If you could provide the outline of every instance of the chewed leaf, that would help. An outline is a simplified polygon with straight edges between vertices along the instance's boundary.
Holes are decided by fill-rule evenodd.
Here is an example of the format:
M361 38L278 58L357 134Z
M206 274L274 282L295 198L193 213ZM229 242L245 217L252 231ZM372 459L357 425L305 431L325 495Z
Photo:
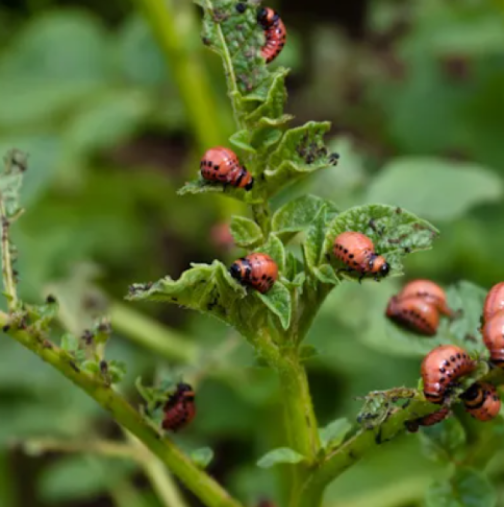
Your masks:
M272 78L260 53L260 49L264 43L264 34L257 22L257 12L253 5L249 5L242 14L236 7L238 2L231 0L208 0L200 3L204 10L203 30L202 39L207 46L221 55L223 59L231 62L232 70L232 75L227 71L228 85L230 91L235 86L228 81L236 82L239 91L244 94L255 92L264 101Z
M207 181L201 178L186 183L183 187L178 190L177 194L181 196L189 194L216 193L220 193L233 198L250 203L256 202L252 199L251 192L248 192L243 189L235 188L229 185L225 186L221 183Z
M268 168L265 172L268 194L272 195L282 187L293 182L302 176L324 168L330 167L333 163L323 141L323 137L330 127L330 122L309 122L303 126L292 129L286 132L278 146L268 159Z
M298 233L306 229L312 225L314 219L319 213L323 206L327 206L336 213L336 208L331 202L313 195L304 195L288 203L275 212L272 219L272 230L278 234Z
M192 268L184 272L179 280L174 280L169 277L164 278L152 284L135 284L130 287L128 299L133 300L146 300L173 303L197 310L208 312L223 320L227 320L228 310L239 300L246 296L246 290L234 280L230 275L227 268L221 262L215 261L211 265L201 264L192 264Z
M171 303L206 313L227 323L234 326L243 336L252 341L256 338L258 328L270 326L272 313L280 318L281 322L286 326L290 320L290 295L285 287L278 282L274 285L269 294L258 298L257 291L250 287L245 287L232 278L227 267L215 260L211 265L203 264L194 264L177 280L166 277L154 283L144 284L135 284L131 286L127 299L132 300L144 300Z
M263 235L259 226L253 220L238 216L233 216L231 219L230 230L236 245L242 247L249 247L259 242L263 239Z
M283 329L287 329L289 327L291 319L291 297L289 292L285 286L281 282L277 281L267 293L263 294L256 292L257 297L279 318Z
M360 232L371 238L375 246L375 252L385 256L395 274L402 273L401 258L407 254L417 251L429 249L433 240L438 234L437 229L429 223L402 209L390 206L377 204L368 205L352 208L338 215L329 225L327 229L322 250L322 255L319 259L319 263L329 260L333 266L341 266L335 258L332 252L334 240L341 233L347 231Z
M305 460L305 457L292 449L288 448L279 448L269 452L260 459L257 463L258 466L262 468L269 468L276 465L281 464L295 464Z

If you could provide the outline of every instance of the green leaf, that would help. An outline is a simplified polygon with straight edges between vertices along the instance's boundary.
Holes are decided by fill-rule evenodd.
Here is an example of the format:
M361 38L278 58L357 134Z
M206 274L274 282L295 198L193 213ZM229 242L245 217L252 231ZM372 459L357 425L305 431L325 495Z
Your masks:
M312 269L318 265L322 257L327 226L337 215L332 206L324 205L314 217L312 224L308 230L306 238L303 246L306 261L309 268Z
M495 172L478 164L465 162L455 162L436 158L424 157L405 157L396 159L382 169L369 187L366 197L366 202L385 202L399 206L407 206L410 211L431 220L448 221L458 219L476 205L499 200L502 196L503 190L502 181ZM456 181L456 191L453 190Z
M23 180L23 174L27 168L27 155L18 150L14 149L6 154L4 158L4 170L0 176L0 193L5 209L7 217L12 219L20 212L19 197L21 187Z
M263 235L259 226L252 220L239 216L232 216L230 226L230 230L236 245L244 248L253 246L263 240Z
M31 322L35 324L40 329L44 330L48 330L50 323L56 318L58 314L59 306L56 300L51 297L46 304L40 305L26 305L26 309L28 313Z
M286 132L278 146L268 159L268 168L265 172L266 180L266 188L269 196L273 195L283 187L294 182L301 177L318 170L330 167L333 163L323 141L323 135L329 131L330 122L319 123L315 122L309 122L303 126L292 129Z
M127 367L125 361L114 360L108 361L108 374L113 384L116 384L122 381L127 372Z
M313 224L314 218L319 214L320 210L324 207L335 213L337 212L336 207L329 201L309 194L300 197L289 202L277 210L274 214L272 220L272 230L279 235L287 235L288 238L291 235L305 230Z
M360 338L368 345L383 353L393 354L401 356L422 357L435 347L445 344L455 344L473 353L484 354L486 350L478 332L483 304L486 294L485 290L467 281L461 281L446 289L448 306L457 314L453 321L442 316L436 337L425 337L403 328L384 317L386 307L391 296L399 292L399 287L383 287L372 292L366 300L361 302L367 309L367 321L359 334Z
M495 507L497 503L497 497L495 489L486 476L482 473L476 470L464 467L465 468L457 468L454 475L450 479L436 482L429 487L426 494L426 507Z
M464 429L460 422L456 418L452 417L432 426L422 428L420 435L423 451L426 456L435 461L444 462L448 463L461 457L466 441L466 434Z
M344 418L340 418L332 422L325 427L319 429L319 434L321 441L322 445L325 449L329 449L337 447L342 443L352 427L348 419Z
M85 371L95 374L99 374L101 371L100 365L100 361L96 360L86 360L81 364L81 368Z
M219 54L224 59L226 67L230 62L232 69L232 75L227 68L228 90L234 89L233 77L241 94L253 94L260 100L265 100L271 80L270 73L267 69L265 61L260 54L260 49L264 43L264 33L257 23L256 10L253 6L249 6L244 13L239 13L236 9L236 2L229 0L215 0L206 2L200 2L204 10L203 29L202 38L208 47ZM214 8L207 8L210 4Z
M208 447L204 447L196 450L190 453L190 458L199 468L204 469L210 464L214 457L214 453L212 449Z
M249 127L268 127L268 121L276 122L274 120L282 117L287 98L287 91L285 85L285 79L290 70L283 68L278 68L272 76L272 81L267 93L266 100L250 114L245 119ZM291 118L289 115L282 118L282 124L287 123Z
M65 351L70 353L74 353L78 350L80 341L77 337L69 333L66 333L62 336L61 341L61 348Z
M235 147L249 153L255 154L256 152L255 148L250 144L250 134L248 130L245 129L238 131L229 138L230 143Z
M285 448L279 448L269 452L265 455L257 462L257 466L261 468L270 468L276 465L281 464L294 464L299 463L305 460L306 458L297 452L292 449L284 447Z
M341 233L347 231L353 231L362 233L371 238L375 246L376 253L384 255L391 267L391 274L402 274L402 267L401 258L407 254L422 250L430 249L433 240L438 234L437 229L429 223L400 208L377 204L368 205L352 208L338 215L329 225L326 232L322 252L322 256L318 258L319 264L329 259L333 266L343 267L343 263L337 262L332 252L334 240ZM349 275L345 273L345 277L354 277L359 275Z
M220 193L233 198L250 203L259 202L258 200L254 201L253 200L250 192L240 188L236 188L229 185L225 186L221 183L208 181L201 178L188 182L186 182L184 186L177 191L177 194L181 196L191 194L214 193Z
M268 241L257 250L258 252L268 254L277 264L279 271L282 272L285 270L286 259L286 255L284 247L281 241L275 234L271 233L269 236Z
M277 281L269 291L265 294L254 292L257 296L273 313L279 317L283 329L287 329L289 327L291 319L291 296L288 290L281 282Z

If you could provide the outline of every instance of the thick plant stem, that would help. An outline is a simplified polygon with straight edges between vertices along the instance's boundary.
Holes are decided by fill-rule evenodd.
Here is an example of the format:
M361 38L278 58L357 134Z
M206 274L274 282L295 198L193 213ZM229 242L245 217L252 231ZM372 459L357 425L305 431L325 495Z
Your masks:
M187 41L190 36L190 31L195 30L193 15L194 6L185 2L180 2L180 6L176 6L174 0L135 0L143 11L161 48L169 66L172 70L178 89L199 144L201 151L222 143L227 137L220 119L222 115L217 106L204 68L196 52L188 49Z
M151 350L171 361L187 364L194 364L198 357L198 347L187 338L180 333L160 324L139 312L132 307L118 302L113 302L108 309L108 311L113 329L126 336L133 342L143 347Z
M116 422L132 433L166 465L207 507L241 507L240 503L235 500L216 482L208 474L201 470L168 439L162 436L123 398L110 387L104 384L98 379L79 369L71 357L47 340L28 330L16 330L13 325L9 331L9 335L25 347L32 351L43 360L51 365L83 390L106 410L111 413ZM2 312L0 316L0 327L8 326L9 322L9 316Z

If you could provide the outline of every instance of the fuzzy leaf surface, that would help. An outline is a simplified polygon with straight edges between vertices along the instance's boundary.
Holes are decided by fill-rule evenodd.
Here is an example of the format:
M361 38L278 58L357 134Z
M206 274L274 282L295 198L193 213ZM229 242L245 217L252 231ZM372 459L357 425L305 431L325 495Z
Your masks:
M239 216L232 216L230 226L230 230L236 245L242 247L249 247L259 242L263 239L263 235L259 226L252 220Z
M258 297L280 320L283 329L287 329L289 327L291 319L291 297L289 292L285 286L281 282L277 281L273 286L266 294L256 293Z
M328 167L332 165L331 159L323 140L323 136L327 133L330 127L330 122L309 122L303 126L291 129L285 133L279 144L268 160L268 168L265 172L267 193L271 196L281 188L293 182L303 176Z
M351 231L363 233L373 241L376 254L384 255L391 268L391 274L402 274L402 267L401 258L407 254L422 250L430 249L433 240L438 234L437 229L431 224L400 208L378 204L373 204L352 208L338 215L329 225L326 232L321 256L317 262L321 263L329 261L333 266L344 267L342 263L336 260L332 251L335 238L340 234L346 231ZM359 276L345 274L344 277L354 277Z
M279 448L269 452L260 459L256 464L261 468L270 468L276 465L281 464L295 464L300 462L306 459L302 455L292 449L284 447L285 448Z

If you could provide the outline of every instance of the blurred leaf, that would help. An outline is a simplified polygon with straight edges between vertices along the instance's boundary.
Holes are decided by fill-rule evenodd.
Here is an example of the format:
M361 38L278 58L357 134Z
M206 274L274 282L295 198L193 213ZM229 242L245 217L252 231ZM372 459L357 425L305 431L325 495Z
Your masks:
M422 428L422 431L419 433L422 443L423 450L426 456L435 461L444 462L450 462L460 458L462 452L464 452L464 448L466 441L466 433L461 423L456 418L452 417L432 426Z
M231 216L230 230L236 245L245 248L250 247L259 242L263 239L263 235L259 226L252 220L239 216Z
M117 360L112 360L108 362L108 374L110 377L112 383L115 384L120 383L126 374L127 372L127 366L125 362Z
M321 209L325 206L332 212L336 213L337 211L333 203L313 195L304 195L287 203L275 212L272 219L272 230L279 235L297 233L306 229L312 225L315 217L317 216Z
M280 282L276 281L272 288L268 292L264 294L256 292L257 297L276 315L279 317L283 329L287 329L289 327L291 319L291 297L289 292L285 286Z
M342 443L352 427L351 423L345 418L341 418L332 422L325 427L319 429L319 434L323 448L328 449L338 447Z
M64 456L57 461L48 465L44 468L39 480L39 489L41 498L47 502L59 502L80 499L91 499L108 489L114 482L136 468L135 464L121 460L113 460L101 458L87 458L83 456ZM107 473L103 473L106 465Z
M392 274L400 274L402 270L401 258L408 253L429 249L434 238L438 235L438 231L431 224L400 208L376 204L372 204L364 206L356 207L339 214L329 225L326 233L321 256L318 263L323 262L325 256L329 255L332 261L334 257L332 252L334 240L341 233L347 231L360 232L371 238L375 246L376 253L384 255L391 267ZM345 277L355 275L344 274Z
M63 350L70 353L73 353L77 351L79 347L80 342L79 338L78 338L70 333L66 333L62 336L61 341L61 345L60 345Z
M384 167L368 188L366 202L385 202L399 206L407 206L411 212L424 216L428 219L449 221L459 218L477 204L499 200L502 195L502 183L499 177L486 168L474 163L453 162L435 158L406 157L394 160ZM453 190L456 181L456 191Z
M427 491L426 498L426 507L495 507L497 500L497 496L494 488L486 476L482 473L473 469L467 468L457 468L453 477L447 480L437 482L431 485Z
M213 459L214 453L212 449L208 447L204 447L191 452L190 457L191 459L199 468L204 469L208 466Z
M397 325L385 317L385 312L388 301L393 294L392 289L384 290L380 298L376 297L366 303L368 320L359 336L366 344L383 353L405 356L422 357L435 347L444 344L455 344L473 353L484 354L486 350L478 332L483 304L486 294L485 290L467 281L462 281L446 289L448 305L457 313L453 321L443 317L435 337L425 337Z
M313 359L318 356L320 355L320 353L318 349L312 345L302 345L299 352L299 360L304 362Z
M144 17L137 13L134 13L124 22L116 39L114 46L122 73L127 80L135 84L150 86L166 85L170 78L167 66L161 50L154 38L151 30Z
M85 108L81 109L69 123L65 131L65 138L68 148L73 154L81 152L85 153L115 146L122 141L124 141L134 133L149 110L151 104L148 96L138 91L123 91L114 89L100 95L91 102L87 102Z
M289 448L279 448L269 452L265 455L257 462L257 466L261 468L269 468L279 464L295 464L305 460L305 457L293 450Z
M268 159L268 168L265 172L268 195L273 195L284 186L292 183L302 176L331 166L332 162L324 145L323 137L330 127L330 122L319 123L315 122L309 122L303 126L291 129L285 133L278 146Z
M229 185L225 186L221 183L208 181L202 178L188 182L176 192L181 196L190 194L215 193L221 193L229 197L248 202L251 202L250 193L243 189L239 188L235 188Z
M2 83L2 99L0 109L0 124L9 125L42 121L54 121L54 116L94 93L109 79L109 55L105 34L95 19L83 12L73 11L55 11L44 16L35 17L18 36L0 61L0 79Z

